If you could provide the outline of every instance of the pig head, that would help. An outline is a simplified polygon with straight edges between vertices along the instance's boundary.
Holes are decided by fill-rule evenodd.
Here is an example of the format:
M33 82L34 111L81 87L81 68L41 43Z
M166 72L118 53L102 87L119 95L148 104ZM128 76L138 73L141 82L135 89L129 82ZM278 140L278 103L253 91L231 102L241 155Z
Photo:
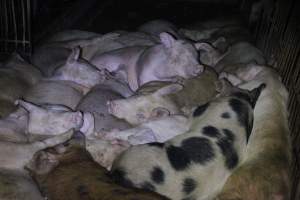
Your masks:
M17 100L16 103L25 109L29 112L28 129L29 134L42 135L55 135L63 133L72 128L78 129L82 126L83 122L83 118L82 113L78 111L74 112L64 106L53 105L43 106L45 107L35 105L29 102L21 100Z

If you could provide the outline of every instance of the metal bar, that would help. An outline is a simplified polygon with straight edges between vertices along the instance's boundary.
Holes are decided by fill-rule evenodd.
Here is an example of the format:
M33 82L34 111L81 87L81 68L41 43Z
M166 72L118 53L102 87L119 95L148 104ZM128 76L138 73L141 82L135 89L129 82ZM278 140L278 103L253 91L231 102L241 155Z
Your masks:
M30 55L32 51L32 47L31 43L32 41L31 32L31 7L30 0L27 0L27 31L28 35L29 47L29 53Z
M22 36L23 46L22 44L24 53L26 50L26 42L25 44L26 40L26 21L25 16L26 12L25 14L26 10L25 12L24 0L21 0L21 4L22 18Z
M4 13L5 23L5 38L8 38L8 16L7 9L8 9L6 0L4 0L4 11L5 15ZM4 47L4 51L7 51L7 47L8 49L7 44L8 43L3 43L5 44Z
M12 10L11 8L12 12L12 19L13 23L14 37L15 41L18 41L18 37L17 22L16 15L15 11L16 13L15 5L15 1L13 0L9 1L11 2ZM19 43L15 42L15 51L17 48L18 44Z

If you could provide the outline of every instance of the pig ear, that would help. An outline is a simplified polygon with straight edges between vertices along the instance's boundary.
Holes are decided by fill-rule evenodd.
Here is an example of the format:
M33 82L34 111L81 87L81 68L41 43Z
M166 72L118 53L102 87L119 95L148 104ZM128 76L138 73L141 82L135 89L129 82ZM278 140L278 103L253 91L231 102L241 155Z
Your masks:
M177 92L183 89L183 86L177 83L173 84L171 84L157 90L154 94L154 95L159 96L163 96L168 94Z
M207 43L202 42L200 43L196 43L194 44L196 49L198 50L202 50L206 52L214 51L215 50L213 46Z
M259 97L262 91L266 86L266 85L267 84L263 83L261 84L256 88L254 88L254 89L250 91L251 102L252 108L254 108L257 100Z
M171 48L175 42L176 40L171 34L164 32L163 32L159 34L160 38L161 41L163 45L167 48Z
M29 102L28 102L21 100L16 100L15 103L15 105L19 105L25 109L30 112L35 111L40 111L40 112L44 111L43 109L38 106L35 105Z
M158 108L154 108L151 112L151 113L150 117L153 118L158 118L166 116L169 116L170 115L170 111L168 109L161 107L156 107Z
M69 64L73 64L79 59L80 53L80 48L78 47L74 47L76 48L73 48L71 53L67 59L67 63Z

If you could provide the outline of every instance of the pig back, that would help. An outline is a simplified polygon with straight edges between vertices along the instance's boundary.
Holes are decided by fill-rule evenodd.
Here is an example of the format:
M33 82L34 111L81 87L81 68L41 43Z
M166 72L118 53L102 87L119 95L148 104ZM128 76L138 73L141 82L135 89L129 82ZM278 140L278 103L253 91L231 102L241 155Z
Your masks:
M97 85L81 100L77 107L77 111L78 110L86 112L89 112L93 114L95 118L95 127L97 132L106 131L112 130L112 129L116 128L120 130L126 129L130 127L130 125L126 122L113 116L108 112L107 101L111 100L120 99L124 97L113 91L107 86L101 85Z
M24 98L25 100L33 103L38 105L45 104L54 104L63 105L68 107L74 110L79 102L83 95L81 92L71 85L66 81L46 81L44 80L35 85L25 94Z

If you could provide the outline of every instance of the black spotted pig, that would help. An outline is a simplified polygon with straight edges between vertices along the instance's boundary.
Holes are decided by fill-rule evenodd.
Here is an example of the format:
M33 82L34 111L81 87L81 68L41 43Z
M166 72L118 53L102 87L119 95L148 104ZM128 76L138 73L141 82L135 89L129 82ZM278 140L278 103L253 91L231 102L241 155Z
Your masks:
M225 90L225 97L221 96L197 108L194 112L190 130L164 143L152 143L145 145L135 146L130 148L126 151L114 162L111 175L116 181L125 186L142 188L156 192L175 200L184 199L195 199L200 200L213 198L222 188L227 178L232 172L243 160L249 136L251 132L253 120L253 110L255 102L265 85L263 84L249 92L245 90L240 90L236 88Z
M178 77L189 78L195 76L203 71L203 66L199 64L197 51L193 45L187 41L183 40L176 40L174 37L167 33L163 32L160 35L161 44L154 45L150 47L148 46L139 46L124 48L97 55L95 55L90 62L99 68L105 68L112 72L116 72L120 74L124 80L128 82L131 89L135 91L140 86L145 83L156 80L170 81L178 80Z

